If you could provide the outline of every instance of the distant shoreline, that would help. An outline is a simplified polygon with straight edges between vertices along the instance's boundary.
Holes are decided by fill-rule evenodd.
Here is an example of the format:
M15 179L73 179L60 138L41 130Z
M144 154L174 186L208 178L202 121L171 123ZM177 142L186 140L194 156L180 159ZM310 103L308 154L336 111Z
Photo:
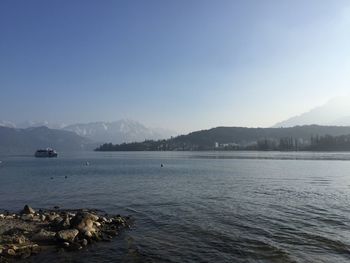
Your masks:
M346 150L323 150L325 149L319 150L283 150L248 150L244 149L234 150L96 150L96 149L92 152L279 152L283 153L294 152L294 153L299 152L313 152L317 153L328 152L349 152L350 154L350 149Z

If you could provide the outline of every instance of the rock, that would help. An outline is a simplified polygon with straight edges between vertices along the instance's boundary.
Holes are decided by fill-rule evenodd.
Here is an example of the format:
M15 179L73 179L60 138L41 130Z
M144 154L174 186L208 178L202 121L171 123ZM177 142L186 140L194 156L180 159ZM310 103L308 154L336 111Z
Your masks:
M87 246L88 244L88 243L87 239L83 239L81 242L82 247L83 246Z
M40 216L34 216L32 220L37 222L41 222L41 220Z
M100 217L100 220L98 221L106 223L108 221L106 217Z
M62 229L68 229L70 226L70 220L68 216L65 217L67 218L65 218L59 223L59 227Z
M36 254L40 252L41 251L41 247L36 244L33 244L31 248L31 250L32 254Z
M25 234L26 230L18 227L13 227L15 228L12 228L2 233L4 235L13 237L14 236L21 235Z
M76 229L69 229L67 230L62 230L57 233L56 236L58 239L64 241L73 242L75 238L79 233L80 232Z
M71 218L75 216L77 214L69 212L66 214Z
M33 235L32 240L38 242L49 242L54 240L56 235L56 232L48 231L44 229L41 229L39 232Z
M63 251L68 250L79 250L91 243L98 241L110 241L118 232L124 224L129 224L125 217L117 216L111 217L106 214L100 217L96 215L97 211L85 210L79 210L79 212L71 210L39 210L36 212L30 206L25 206L23 210L18 214L14 214L7 212L0 213L0 224L6 225L0 236L0 263L6 262L7 259L11 261L11 257L18 259L24 259L44 249L54 246L56 246ZM35 242L40 243L40 248Z
M62 228L62 224L63 218L59 216L57 217L52 221L51 220L50 227L54 229L52 230L58 231L64 229Z
M41 221L45 221L46 220L46 216L43 214L42 214L39 216Z
M35 212L35 210L29 206L27 205L25 205L22 211L22 214L34 214Z
M93 221L98 221L99 219L100 218L96 215L89 212L78 212L75 217L89 219Z
M70 244L69 242L64 242L62 245L67 248L71 245Z
M54 213L49 213L46 217L47 220L51 222L52 221L61 216L57 214L53 212Z
M23 235L18 235L20 236L14 236L13 238L13 242L17 244L23 244L27 242L27 238Z
M11 256L16 256L16 253L14 249L8 249L7 252L8 255Z
M23 214L21 217L22 220L27 221L32 221L34 219L34 215L32 214Z
M98 216L92 214L87 212L78 212L75 217L72 218L71 222L71 226L77 229L84 235L90 238L95 231L96 233L96 229L94 227L94 222L98 220L99 219Z

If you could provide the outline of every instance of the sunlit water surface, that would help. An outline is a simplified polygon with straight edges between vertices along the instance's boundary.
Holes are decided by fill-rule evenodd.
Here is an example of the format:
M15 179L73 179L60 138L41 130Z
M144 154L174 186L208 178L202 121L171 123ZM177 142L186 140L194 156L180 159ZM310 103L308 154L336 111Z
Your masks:
M350 262L350 153L324 153L232 152L171 152L93 153L61 153L58 159L39 159L29 156L1 157L0 172L0 208L15 211L21 209L25 203L37 208L51 208L57 205L63 208L97 208L113 214L131 215L135 220L133 229L125 232L110 243L100 243L78 253L43 254L32 258L33 262L224 262Z

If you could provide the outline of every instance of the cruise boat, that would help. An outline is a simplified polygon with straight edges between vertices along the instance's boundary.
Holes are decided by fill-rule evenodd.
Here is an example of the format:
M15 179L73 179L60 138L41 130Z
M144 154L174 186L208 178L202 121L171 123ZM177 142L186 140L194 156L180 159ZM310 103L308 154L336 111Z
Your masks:
M56 151L50 148L46 148L48 149L40 149L35 152L35 157L46 157L50 158L53 157L57 157L58 155Z

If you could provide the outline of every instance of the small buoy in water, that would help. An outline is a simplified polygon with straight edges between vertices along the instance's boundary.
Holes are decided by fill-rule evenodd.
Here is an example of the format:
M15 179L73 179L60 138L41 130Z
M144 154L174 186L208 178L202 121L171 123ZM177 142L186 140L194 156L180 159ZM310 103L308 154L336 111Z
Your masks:
M162 165L161 163L161 167L164 167L163 163Z
M53 178L54 177L49 178L52 180Z
M88 161L84 164L87 166L91 165L90 164Z
M67 179L67 176L65 176L65 179Z

